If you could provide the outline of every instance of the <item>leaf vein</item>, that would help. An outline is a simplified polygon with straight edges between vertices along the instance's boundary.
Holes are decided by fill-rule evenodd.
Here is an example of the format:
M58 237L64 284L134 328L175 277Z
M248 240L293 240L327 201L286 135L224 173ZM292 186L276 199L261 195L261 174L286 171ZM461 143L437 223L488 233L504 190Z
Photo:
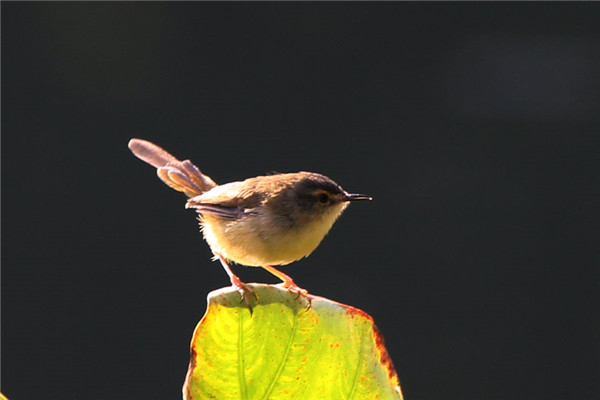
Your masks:
M280 363L263 397L263 400L268 399L272 392L282 372L285 365L288 360L289 353L291 348L297 331L298 319L298 314L297 310L294 314L294 317L292 325L292 330Z
M364 350L363 349L363 345L366 333L364 331L360 337L359 356L356 370L351 389L348 396L348 400L352 400L355 397L357 390L361 367L362 367L363 354Z
M240 311L239 314L238 337L238 378L240 390L240 396L242 400L247 400L248 396L245 376L244 365L244 356L243 325L243 315L244 313Z

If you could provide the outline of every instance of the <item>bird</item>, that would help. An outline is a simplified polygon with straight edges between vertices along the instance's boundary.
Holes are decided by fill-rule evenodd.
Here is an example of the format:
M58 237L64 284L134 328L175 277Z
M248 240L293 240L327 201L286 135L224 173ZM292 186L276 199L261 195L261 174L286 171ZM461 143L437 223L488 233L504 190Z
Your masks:
M255 296L251 288L232 272L230 263L263 268L281 280L283 287L306 297L307 291L296 285L292 278L275 267L289 264L308 256L316 249L337 219L351 202L362 200L372 200L371 196L346 192L342 187L326 176L315 172L276 173L218 185L189 160L181 161L157 145L142 139L132 138L127 146L136 157L156 168L157 175L165 184L187 196L186 208L194 209L197 213L202 233L214 256L221 264L228 275L231 283L241 294L242 298L251 309L249 298Z

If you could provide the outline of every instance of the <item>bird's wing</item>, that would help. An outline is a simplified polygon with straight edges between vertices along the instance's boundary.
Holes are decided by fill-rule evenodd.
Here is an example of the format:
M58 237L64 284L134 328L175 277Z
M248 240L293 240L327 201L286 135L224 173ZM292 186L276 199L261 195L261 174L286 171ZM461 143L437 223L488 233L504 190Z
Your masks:
M193 197L188 200L186 204L186 208L193 208L203 215L205 213L229 219L236 219L253 213L256 208L260 205L262 200L261 195L248 188L245 182L232 182L214 188L198 196Z
M208 214L225 219L232 220L237 220L245 215L245 211L239 208L235 207L229 207L221 205L215 204L196 204L198 205L188 206L188 208L193 208L199 213L203 215Z

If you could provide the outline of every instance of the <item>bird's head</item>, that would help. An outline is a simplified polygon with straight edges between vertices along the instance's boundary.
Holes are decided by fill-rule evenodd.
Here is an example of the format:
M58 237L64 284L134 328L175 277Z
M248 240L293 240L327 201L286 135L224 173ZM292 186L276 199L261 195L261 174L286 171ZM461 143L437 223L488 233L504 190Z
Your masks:
M337 218L351 201L366 200L372 200L370 196L362 194L356 194L348 193L339 185L331 179L318 173L301 172L294 175L293 184L289 185L284 196L288 205L287 211L295 216L299 221L314 220L329 217Z

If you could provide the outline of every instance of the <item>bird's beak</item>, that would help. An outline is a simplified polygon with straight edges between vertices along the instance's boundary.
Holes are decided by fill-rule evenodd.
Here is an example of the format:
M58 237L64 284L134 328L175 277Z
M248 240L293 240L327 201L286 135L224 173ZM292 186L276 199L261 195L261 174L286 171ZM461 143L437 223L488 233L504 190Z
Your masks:
M345 194L343 198L344 201L348 201L365 200L372 200L372 197L367 195L361 194Z

